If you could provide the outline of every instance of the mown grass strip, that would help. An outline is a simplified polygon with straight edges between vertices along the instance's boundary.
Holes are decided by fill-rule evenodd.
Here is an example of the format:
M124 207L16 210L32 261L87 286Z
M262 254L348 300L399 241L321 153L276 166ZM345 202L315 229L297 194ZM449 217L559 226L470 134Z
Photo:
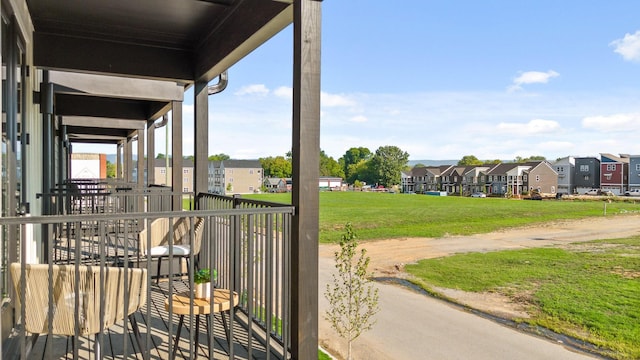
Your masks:
M360 240L371 240L404 237L441 237L447 235L466 235L489 232L505 228L515 227L558 220L603 216L605 208L607 216L625 213L640 213L640 202L618 202L608 203L601 201L529 201L492 198L439 197L419 195L356 192L320 192L320 241L324 243L338 242L346 223L351 222ZM246 195L246 197L284 203L291 203L290 194L264 194Z
M495 292L511 297L516 302L526 298L531 319L522 319L532 324L543 326L560 333L564 333L600 346L607 355L622 359L640 358L640 236L627 239L607 240L575 244L564 249L546 248L463 254L443 258L424 260L407 266L405 270L427 285L476 292Z

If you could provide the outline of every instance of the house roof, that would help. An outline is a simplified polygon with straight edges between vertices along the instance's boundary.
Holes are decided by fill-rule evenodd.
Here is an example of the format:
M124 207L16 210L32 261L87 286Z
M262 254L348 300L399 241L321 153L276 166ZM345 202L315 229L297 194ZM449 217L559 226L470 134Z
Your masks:
M183 158L182 163L183 168L193 168L194 166L193 160L189 158ZM166 165L166 158L157 158L155 159L154 160L154 166L157 167L165 167ZM169 167L172 167L172 159L173 158L169 157Z
M284 179L278 178L265 178L265 182L269 184L269 185L276 186L282 182L284 184L286 183Z
M616 156L612 154L606 153L601 153L601 162L604 163L629 163L629 159L628 155L626 156Z
M238 160L231 159L227 160L218 161L214 162L214 167L233 168L247 168L254 169L259 168L260 170L262 166L259 160Z

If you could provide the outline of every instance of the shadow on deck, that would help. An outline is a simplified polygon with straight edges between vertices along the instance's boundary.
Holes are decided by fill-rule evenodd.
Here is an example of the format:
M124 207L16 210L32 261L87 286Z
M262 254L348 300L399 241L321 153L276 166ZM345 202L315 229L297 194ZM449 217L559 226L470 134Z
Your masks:
M272 348L268 357L266 347L262 345L265 336L263 332L256 333L254 328L251 341L247 329L247 319L244 313L236 310L234 323L229 321L229 313L217 313L211 316L213 342L208 346L206 320L204 316L200 318L197 345L195 337L195 315L191 321L189 315L185 317L176 354L177 359L205 358L220 359L229 359L231 353L235 359L282 359L283 355ZM171 283L173 291L169 291L169 281L165 280L151 286L151 297L145 306L135 315L141 334L142 342L149 359L170 359L178 327L179 316L175 314L169 319L169 312L165 310L165 302L170 295L189 290L187 280L173 279ZM121 320L103 334L102 353L105 359L145 358L138 347L128 322L126 331ZM43 335L38 338L27 359L74 359L74 345L72 337L54 335L49 337ZM91 359L95 357L95 343L97 339L93 337L80 337L77 346L77 358L82 359ZM20 358L18 337L14 336L7 345L14 348L15 359ZM226 336L222 315L227 324L234 324L230 330L233 347L232 353ZM52 353L45 355L45 345L47 341L51 342ZM147 322L149 316L151 322Z

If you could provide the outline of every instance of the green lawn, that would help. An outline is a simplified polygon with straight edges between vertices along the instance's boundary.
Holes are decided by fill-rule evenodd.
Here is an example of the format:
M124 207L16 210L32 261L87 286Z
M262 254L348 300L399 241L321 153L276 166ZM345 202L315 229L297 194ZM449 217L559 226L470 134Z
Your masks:
M533 318L524 321L588 341L601 347L604 354L619 359L639 359L640 353L640 236L627 239L598 241L570 245L567 249L544 248L484 253L473 253L420 261L406 266L406 271L415 276L418 284L428 289L433 286L476 292L497 292L527 306Z
M514 227L554 220L582 218L592 216L603 216L605 207L607 215L634 212L640 212L640 203L626 202L606 203L602 201L530 201L495 198L437 197L432 196L400 194L356 192L320 192L320 241L324 243L331 242L338 242L346 223L351 222L360 240L369 240L402 237L439 237L447 235L464 235L489 232L508 227ZM245 196L249 198L285 203L291 203L290 194L258 194Z

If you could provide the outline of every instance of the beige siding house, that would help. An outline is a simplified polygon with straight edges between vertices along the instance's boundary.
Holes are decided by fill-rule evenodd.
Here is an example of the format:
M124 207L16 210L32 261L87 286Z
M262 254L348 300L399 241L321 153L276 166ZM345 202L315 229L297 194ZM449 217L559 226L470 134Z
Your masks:
M525 171L523 176L524 184L529 191L536 190L540 192L553 194L557 193L558 187L558 174L547 161L542 161L536 165L534 165L529 169Z
M156 185L172 186L172 177L173 175L171 158L167 165L166 159L155 159L154 166L154 177ZM189 159L184 159L182 173L183 171L182 188L183 186L182 192L193 192L194 176L194 168L193 161Z
M209 161L209 167L208 188L211 193L224 195L235 194L246 194L259 192L263 184L263 170L260 161L256 160L224 160L222 161Z

